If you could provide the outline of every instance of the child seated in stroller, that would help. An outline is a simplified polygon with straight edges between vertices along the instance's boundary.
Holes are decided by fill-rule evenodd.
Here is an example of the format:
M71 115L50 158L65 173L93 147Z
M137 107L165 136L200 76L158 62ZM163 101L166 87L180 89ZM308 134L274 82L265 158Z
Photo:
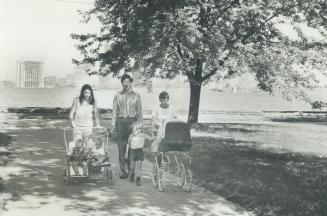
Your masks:
M103 139L102 139L98 137L95 142L91 147L89 151L89 155L92 161L92 164L95 165L99 165L108 161L108 155L106 154L104 144Z
M75 173L75 175L79 176L80 174L78 167L81 166L82 166L83 171L83 175L86 175L87 171L87 160L86 156L85 147L83 143L83 141L81 137L77 137L75 140L75 142L71 142L69 145L69 150L70 160L72 167Z

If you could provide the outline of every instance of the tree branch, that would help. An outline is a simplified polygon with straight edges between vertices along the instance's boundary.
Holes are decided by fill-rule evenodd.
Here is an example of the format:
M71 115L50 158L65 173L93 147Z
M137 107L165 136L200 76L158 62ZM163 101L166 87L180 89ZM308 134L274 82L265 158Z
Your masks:
M177 52L180 57L181 58L184 63L185 61L185 59L181 50L181 48L179 44L176 44Z
M251 30L246 36L245 34L245 36L242 40L241 38L241 42L244 44L246 40L250 38L252 36L257 33L257 32L260 28L261 27L265 25L274 18L280 15L284 12L289 10L301 4L294 4L296 5L292 5L287 8L283 9L282 7L280 10L276 10L276 13L274 14L262 23L257 27L254 27L252 32Z
M234 0L232 3L221 11L219 16L214 20L216 20L222 17L224 14L226 12L236 4L240 3L239 2L239 0Z
M207 74L203 76L202 75L201 81L204 81L208 79L212 76L217 72L218 68L215 68L213 69Z
M211 28L215 25L216 25L217 20L223 16L228 10L234 6L234 5L239 3L239 0L234 0L231 4L222 10L222 12L217 6L216 8L219 12L220 13L218 17L216 17L212 20L212 24L208 26L208 29L211 30Z
M218 68L215 68L213 69L207 74L203 76L202 76L201 80L204 81L208 79L212 76L217 72ZM221 60L219 60L219 65L222 66L223 66L224 62L228 59L229 56L232 52L232 50L230 50L225 57Z
M280 15L280 14L297 6L301 4L294 4L296 5L291 5L290 7L283 9L282 7L279 11L278 9L275 14L274 14L262 23L259 27L255 27L253 31L250 32L242 39L241 40L242 43L245 43L246 40L255 34L256 34L260 27L264 26L266 24L274 18ZM223 62L227 60L229 55L232 53L232 50L238 41L240 41L240 38L239 40L235 40L229 47L224 50L225 51L229 49L229 53L225 56L223 60L220 60Z
M195 79L197 80L201 80L202 78L203 65L203 61L201 61L198 57L196 60L195 75Z

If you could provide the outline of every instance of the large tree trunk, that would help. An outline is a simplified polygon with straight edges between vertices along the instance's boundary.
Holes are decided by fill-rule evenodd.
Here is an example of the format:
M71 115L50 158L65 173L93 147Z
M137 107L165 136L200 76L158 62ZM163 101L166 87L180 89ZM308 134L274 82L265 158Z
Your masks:
M190 81L189 79L190 89L190 102L189 107L188 122L189 124L198 123L199 108L200 102L200 96L201 92L202 82L198 82Z

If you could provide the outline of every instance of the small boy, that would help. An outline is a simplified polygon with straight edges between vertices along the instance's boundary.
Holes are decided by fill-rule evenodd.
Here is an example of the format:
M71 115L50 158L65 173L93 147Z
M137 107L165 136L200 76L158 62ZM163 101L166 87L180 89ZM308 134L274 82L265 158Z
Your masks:
M72 166L73 169L76 175L80 175L78 167L80 165L82 165L83 171L83 175L86 175L87 171L87 163L84 157L85 155L85 149L84 147L82 138L77 138L74 143L75 145L71 148L70 149L70 158Z
M91 151L92 157L96 162L98 164L106 162L107 159L104 145L103 140L104 139L98 138L97 138L93 147Z
M139 124L134 124L133 126L132 133L129 137L128 142L125 158L127 159L130 154L130 182L134 182L134 170L136 174L136 185L139 186L141 185L140 180L141 180L142 166L142 162L144 159L143 148L146 140L148 140L152 141L156 138L152 137L151 137L146 134L141 132L141 125Z

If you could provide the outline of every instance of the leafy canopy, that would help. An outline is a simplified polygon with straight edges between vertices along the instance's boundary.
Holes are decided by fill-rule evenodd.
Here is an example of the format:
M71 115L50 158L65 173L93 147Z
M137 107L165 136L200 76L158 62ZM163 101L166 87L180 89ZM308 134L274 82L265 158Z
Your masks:
M99 74L104 76L108 74L118 75L123 68L126 72L138 70L146 77L157 77L171 79L180 74L187 76L190 82L194 84L201 84L213 80L224 79L248 72L255 74L260 88L271 93L280 91L286 94L290 93L301 96L301 88L314 87L318 80L317 71L326 70L327 8L327 1L321 0L193 0L96 0L93 9L82 13L85 23L95 16L100 21L101 28L98 34L72 34L72 38L79 41L78 49L82 52L82 60L73 60L78 64L90 64L98 67L89 74ZM286 23L297 32L297 39L291 38L283 33L277 25ZM305 32L306 27L314 28L321 40L308 38Z

